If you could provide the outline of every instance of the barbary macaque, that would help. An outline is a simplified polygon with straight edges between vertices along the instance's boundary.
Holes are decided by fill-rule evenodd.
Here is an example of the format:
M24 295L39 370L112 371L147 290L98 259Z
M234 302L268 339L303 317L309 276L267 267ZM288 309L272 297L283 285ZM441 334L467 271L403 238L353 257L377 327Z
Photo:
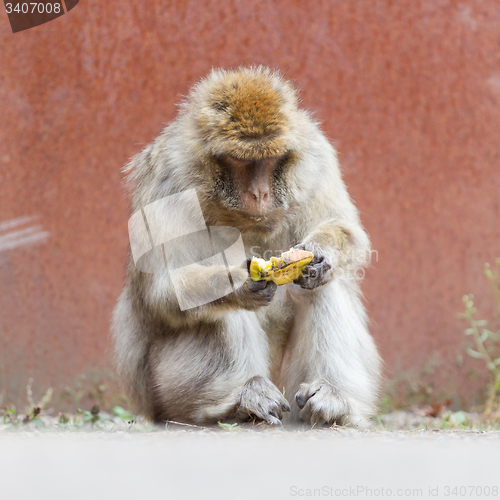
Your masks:
M249 276L249 262L226 262L232 286L224 296L203 304L201 299L216 282L217 265L204 267L195 263L207 260L210 244L186 243L178 247L160 244L162 265L146 273L131 256L126 284L115 309L112 326L117 364L139 411L155 422L170 420L195 424L254 420L276 424L302 421L312 424L348 424L363 426L376 408L380 379L380 359L367 327L367 319L360 295L358 274L370 258L371 246L343 182L335 151L308 112L299 108L296 90L279 74L261 66L230 71L214 70L191 90L176 119L149 145L136 155L125 168L132 196L132 213L145 214L148 206L173 195L182 196L191 189L196 197L185 196L182 208L173 202L158 222L181 228L189 222L185 207L201 207L202 217L212 234L219 227L232 228L241 234L245 258L279 255L293 247L313 253L313 258L294 282L278 286L272 281L253 281ZM200 306L182 305L179 284L196 296ZM196 264L185 267L176 282L173 277L176 257Z

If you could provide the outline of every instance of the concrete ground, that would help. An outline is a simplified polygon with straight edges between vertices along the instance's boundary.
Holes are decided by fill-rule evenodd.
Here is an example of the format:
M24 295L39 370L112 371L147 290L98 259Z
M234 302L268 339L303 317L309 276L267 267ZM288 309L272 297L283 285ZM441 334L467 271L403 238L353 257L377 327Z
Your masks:
M14 431L0 430L0 499L111 499L277 499L300 498L492 498L499 497L500 477L498 457L500 453L500 432L448 431L358 431L354 429L294 431L280 429L250 430L228 430L186 429L178 428L145 432L123 431L42 431L22 428Z

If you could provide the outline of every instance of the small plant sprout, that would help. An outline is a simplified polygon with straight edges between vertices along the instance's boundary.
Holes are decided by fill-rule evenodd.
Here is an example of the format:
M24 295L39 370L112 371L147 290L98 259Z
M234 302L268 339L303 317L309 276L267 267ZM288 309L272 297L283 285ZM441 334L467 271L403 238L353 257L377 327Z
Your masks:
M77 408L77 412L83 415L83 423L90 423L94 425L99 422L109 421L113 422L114 419L100 415L100 410L98 405L93 405L90 411L82 410Z
M486 328L488 321L476 319L477 310L473 301L473 294L463 295L463 301L465 309L463 316L468 322L470 326L464 331L465 335L472 337L475 345L475 349L468 347L466 349L467 354L474 358L483 360L487 367L490 373L490 381L483 413L487 417L492 416L492 413L500 410L500 327ZM491 269L487 263L485 267L485 274L492 286L497 301L496 308L500 319L500 259L497 259L495 268Z
M491 285L493 290L495 294L497 305L497 314L500 319L500 258L495 260L495 268L491 269L488 263L485 264L485 268L484 272Z
M238 423L228 423L218 422L218 426L223 429L229 431L241 430L238 425Z
M40 414L45 408L51 400L53 394L53 390L50 386L47 390L37 403L34 402L32 398L31 385L34 379L30 378L27 388L29 407L24 418L23 423L27 423L31 422L39 425L43 425L42 421L38 418Z
M16 407L9 407L4 410L3 418L3 422L7 424L16 425L20 424L21 420L20 421L19 416L15 408Z
M123 407L119 406L115 406L113 409L113 414L121 419L131 425L135 423L136 421L136 417L130 412L124 409Z
M58 420L58 424L61 425L66 425L70 424L70 417L66 414L61 412L59 415Z

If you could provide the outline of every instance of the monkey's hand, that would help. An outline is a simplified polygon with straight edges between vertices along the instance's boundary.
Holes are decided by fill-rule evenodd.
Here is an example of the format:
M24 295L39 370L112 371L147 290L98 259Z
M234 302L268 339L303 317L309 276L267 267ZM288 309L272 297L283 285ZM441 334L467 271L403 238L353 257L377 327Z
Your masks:
M315 252L314 256L311 262L302 269L302 272L300 277L293 282L299 285L302 287L300 288L311 290L327 283L332 279L333 273L331 272L332 266L325 256L318 252ZM305 250L304 245L300 244L293 247L297 249Z
M214 305L224 305L233 309L237 309L256 310L261 307L268 306L271 302L278 286L272 281L260 281L254 282L249 275L249 266L252 259L246 259L241 266L233 267L229 270L235 287L234 291L212 303Z
M247 277L246 281L229 296L230 302L237 307L249 310L255 310L260 307L267 306L271 303L278 286L272 281L260 281L254 282L249 276L249 272L251 259L246 259L239 269L240 273L244 269L244 273Z
M271 302L278 286L272 281L261 281L255 282L248 278L243 285L234 292L234 302L241 308L249 310L257 310L259 307L268 306Z

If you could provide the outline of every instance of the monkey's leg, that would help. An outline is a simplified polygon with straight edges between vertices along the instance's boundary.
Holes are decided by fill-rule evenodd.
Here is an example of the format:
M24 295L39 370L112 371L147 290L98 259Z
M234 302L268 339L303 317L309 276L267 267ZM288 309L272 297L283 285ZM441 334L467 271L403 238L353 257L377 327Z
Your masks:
M285 386L287 395L296 399L292 404L292 419L320 424L347 423L362 425L375 410L379 387L380 361L374 342L367 329L365 312L359 297L356 282L338 279L314 290L305 290L295 287L290 291L296 310L296 314L289 341L284 353L279 387Z
M204 323L197 327L157 341L150 353L151 378L149 388L151 392L152 418L156 421L170 420L200 424L206 424L233 418L241 422L253 418L279 425L282 412L290 409L282 394L268 379L269 369L267 338L256 320L255 312L239 311L227 315L224 321L212 324Z

